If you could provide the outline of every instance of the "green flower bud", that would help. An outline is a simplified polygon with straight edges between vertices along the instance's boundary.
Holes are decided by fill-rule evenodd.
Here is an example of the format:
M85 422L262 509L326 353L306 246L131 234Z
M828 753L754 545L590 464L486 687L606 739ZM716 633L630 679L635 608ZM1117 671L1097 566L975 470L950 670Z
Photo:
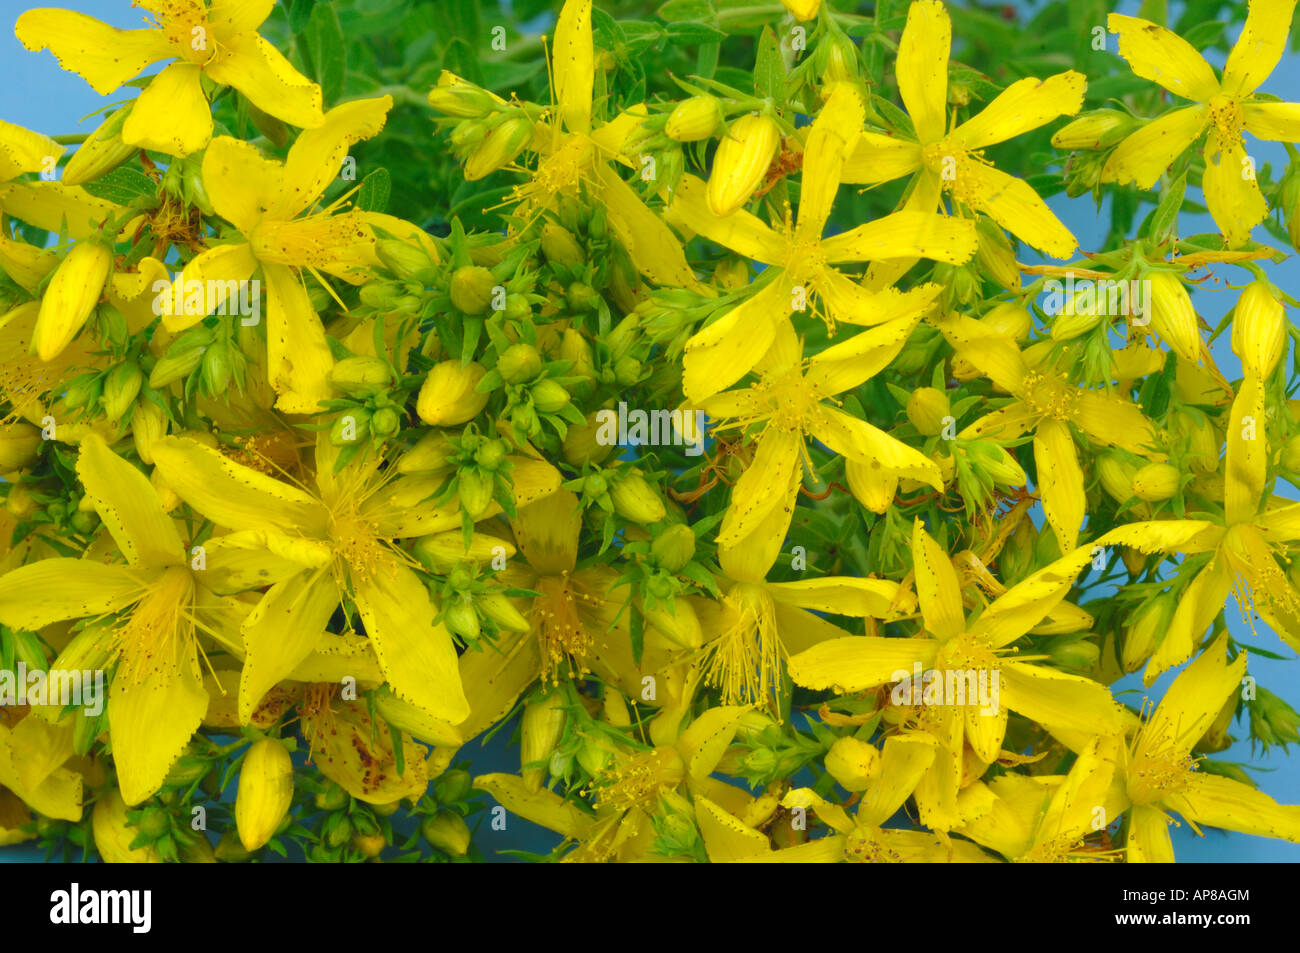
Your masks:
M111 421L120 421L135 400L144 381L143 374L138 364L132 360L116 365L104 378L104 391L101 399L106 417Z
M586 254L571 232L562 226L552 223L546 223L541 229L541 251L548 262L571 268L577 268L586 264Z
M398 411L392 407L381 407L372 414L369 424L370 430L373 434L382 437L390 437L399 430L401 423L401 417Z
M908 420L922 435L929 436L939 435L944 427L945 419L950 416L950 402L945 392L931 387L923 387L915 390L908 401L905 410Z
M1177 494L1181 485L1181 475L1177 468L1168 464L1150 464L1138 470L1132 480L1132 492L1144 501L1155 502L1170 499Z
M476 520L484 515L491 504L494 491L494 480L473 469L459 471L458 478L458 493L461 506L471 519Z
M453 857L464 857L468 852L471 836L468 826L460 815L452 811L441 811L426 818L421 825L421 834L431 846Z
M364 398L374 396L389 386L391 382L391 372L387 362L377 357L365 356L353 356L337 362L331 369L328 375L330 383L334 389L348 396Z
M541 355L535 347L526 343L517 343L507 348L501 355L496 367L507 382L517 384L530 380L540 372L543 363Z
M477 315L486 313L489 309L494 288L500 284L489 269L479 266L463 266L453 271L449 286L449 294L454 307L467 314Z
M697 546L695 536L688 525L678 523L667 527L655 537L651 545L651 553L663 569L676 573L692 561Z
M472 789L472 776L467 772L460 769L452 769L443 773L434 783L434 795L439 804L449 804L457 802L468 796Z
M616 513L625 519L635 523L650 524L657 523L666 517L666 507L656 489L639 473L631 472L622 477L610 490L610 497Z
M553 413L559 411L570 403L571 397L567 389L557 381L548 378L540 381L531 388L530 392L535 408L544 413Z
M434 264L424 250L416 245L393 239L384 239L376 243L376 254L388 269L401 279L426 283L435 277Z

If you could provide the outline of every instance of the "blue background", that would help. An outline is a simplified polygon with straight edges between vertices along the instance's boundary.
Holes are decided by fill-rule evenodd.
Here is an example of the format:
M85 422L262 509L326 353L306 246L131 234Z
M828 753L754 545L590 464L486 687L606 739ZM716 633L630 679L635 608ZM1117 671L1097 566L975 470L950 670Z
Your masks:
M123 0L24 3L0 0L0 118L51 135L93 131L98 121L77 122L110 102L132 97L131 91L101 98L78 76L62 71L49 53L29 54L13 36L13 24L22 11L36 5L75 9L122 28L140 27L144 12ZM1199 838L1185 825L1174 830L1175 851L1179 861L1300 861L1300 845L1240 834L1211 831ZM1288 758L1282 750L1252 755L1248 741L1241 741L1215 758L1248 764L1261 789L1285 804L1300 801L1300 757ZM1099 218L1088 195L1072 200L1061 194L1049 202L1074 233L1085 251L1101 247L1109 217ZM498 849L548 850L558 839L554 835L512 816L506 832L480 831L475 840L489 856ZM1300 686L1294 661L1275 661L1255 655L1250 661L1250 672L1263 685L1300 709ZM518 770L516 749L505 749L506 729L484 750L475 741L461 750L460 759L472 759L475 773ZM1222 291L1223 281L1210 280L1195 295L1196 308L1213 326L1233 306L1235 293ZM1261 89L1290 100L1300 85L1300 56L1289 53ZM1285 647L1262 626L1257 640L1244 625L1233 606L1227 614L1233 634L1245 641L1290 656ZM1267 266L1273 281L1294 296L1300 296L1300 265L1294 257L1279 266ZM1275 173L1286 166L1283 147L1248 138L1248 149L1259 165L1272 162ZM1217 363L1229 380L1240 376L1240 364L1227 346L1226 334L1213 348ZM1182 235L1218 231L1209 217L1184 214L1179 221ZM39 859L40 852L30 847L0 848L0 862ZM1130 676L1115 687L1139 692L1126 698L1131 702L1143 692L1139 676ZM1176 673L1166 673L1147 694L1153 701L1161 696ZM1248 279L1240 269L1220 268L1219 276L1238 285ZM1138 2L1119 3L1115 11L1136 15ZM1231 733L1243 738L1247 736L1245 722L1234 725ZM604 8L617 16L617 3L602 2ZM1254 237L1267 241L1263 228L1257 228Z

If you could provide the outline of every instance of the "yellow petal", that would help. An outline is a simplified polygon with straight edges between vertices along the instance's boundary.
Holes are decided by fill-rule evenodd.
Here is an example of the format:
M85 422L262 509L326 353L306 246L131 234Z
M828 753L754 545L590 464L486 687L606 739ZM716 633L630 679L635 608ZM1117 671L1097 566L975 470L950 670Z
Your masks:
M1073 675L1030 663L1003 662L1001 666L1000 689L1002 705L1048 728L1102 734L1120 730L1122 726L1119 709L1106 686L1085 677Z
M321 88L296 70L277 48L258 34L250 32L232 38L224 54L207 65L206 71L211 79L239 90L256 108L293 126L306 129L318 127L323 123Z
M723 316L704 328L687 341L683 359L683 391L689 402L701 401L733 384L751 370L772 344L778 324L790 314L792 301L789 288L778 276Z
M1128 863L1172 863L1175 859L1169 829L1170 818L1150 806L1135 805L1130 813L1126 859Z
M1197 102L1206 102L1219 92L1219 84L1213 69L1193 46L1171 31L1147 20L1111 13L1108 17L1108 30L1119 35L1119 51L1136 75L1157 83L1176 95Z
M584 133L590 128L592 93L594 78L594 49L591 20L591 0L566 0L557 21L552 49L555 96L560 119L566 128L573 132Z
M299 275L285 265L271 264L264 267L263 272L267 287L267 373L273 387L279 395L275 406L286 413L311 413L317 410L320 402L332 396L328 375L334 362L323 328Z
M1238 781L1201 772L1192 772L1188 778L1188 785L1170 799L1171 805L1190 821L1199 825L1300 843L1300 806L1280 804L1266 794Z
M803 189L800 196L796 236L806 241L820 240L840 183L841 170L847 157L852 151L865 120L865 107L861 94L853 84L841 83L836 85L813 124L805 142L802 170Z
M1135 454L1149 453L1156 444L1154 428L1139 406L1129 399L1097 390L1081 389L1077 390L1077 397L1075 422L1090 438L1103 444L1118 446Z
M825 304L827 314L832 320L867 326L880 324L890 321L918 318L932 309L941 289L936 283L926 283L904 291L890 286L876 292L861 285L839 271L827 268L820 270L813 282L813 289Z
M943 486L942 476L937 465L922 453L873 426L834 408L823 406L819 418L812 428L813 434L833 451L847 458L860 460L871 466L876 466L902 476L921 481L937 489Z
M902 349L918 320L915 316L893 320L857 334L820 352L810 359L805 378L809 385L816 387L819 393L830 395L854 389L887 367Z
M885 618L894 614L893 604L899 593L899 585L891 580L847 577L822 577L814 579L768 584L768 591L774 600L814 611L847 616Z
M709 862L722 863L746 860L752 856L764 854L772 849L768 836L744 823L707 798L696 796L694 800L697 824L704 842Z
M965 737L967 743L978 758L987 765L998 759L1006 732L1009 710L1007 706L999 705L995 702L993 711L987 712L977 705L967 704L965 708Z
M705 778L712 774L731 743L740 720L749 710L748 706L725 705L707 710L691 723L678 740L676 746L686 764L688 775L697 780Z
M73 727L70 719L63 726L51 725L43 718L27 716L11 728L0 725L0 784L17 794L27 806L48 817L77 822L82 817L83 784L81 775L62 766L73 753Z
M977 115L960 126L953 133L969 149L978 149L1008 140L1039 127L1062 115L1074 115L1081 108L1086 85L1086 76L1072 70L1051 76L1044 80L1028 77L1011 84Z
M45 135L30 131L20 126L0 120L0 182L5 182L24 173L53 172L57 159L66 151L64 147Z
M1227 637L1222 635L1202 651L1200 656L1176 677L1142 729L1142 737L1166 750L1185 755L1203 737L1229 698L1238 688L1246 671L1247 654L1243 651L1229 664L1226 657Z
M673 196L671 208L686 228L748 258L770 265L778 264L786 257L787 250L786 241L757 216L741 208L726 217L719 217L710 210L706 196L706 184L688 173L682 179Z
M1193 144L1205 128L1208 113L1204 107L1196 106L1173 110L1146 124L1125 138L1111 154L1102 171L1101 182L1116 182L1121 185L1133 183L1144 189L1151 189L1169 166Z
M864 690L912 676L914 664L918 663L927 667L932 663L939 645L932 639L908 639L867 636L854 637L825 641L790 658L788 665L791 677L796 684L819 690L833 688L842 693Z
M267 529L239 531L216 536L204 544L206 564L204 584L217 593L238 593L274 585L306 569L321 567L331 560L333 554L328 545L322 542Z
M59 182L34 181L0 185L0 205L7 215L56 234L64 230L73 239L84 240L97 237L101 227L109 216L122 212L123 208L113 203L93 196L81 187L65 185Z
M209 104L200 82L202 71L198 65L175 61L163 69L140 94L122 128L122 140L127 144L180 157L188 156L204 147L212 137L213 123Z
M119 673L109 690L108 717L119 786L123 800L129 805L137 804L154 794L161 786L169 770L199 727L208 706L208 694L203 686L192 641L176 637L170 641L175 657L155 666L141 679L129 683Z
M1300 104L1292 103L1247 103L1242 105L1243 118L1246 129L1258 138L1271 141L1293 142L1300 141Z
M119 30L84 14L62 9L37 9L24 12L15 23L15 34L28 50L50 49L64 69L79 74L99 95L108 95L137 75L151 62L173 56L160 30Z
M499 773L481 775L475 778L473 787L487 792L511 813L570 838L582 839L591 831L595 818L583 812L573 803L548 790L530 791L519 776Z
M467 651L460 657L459 670L471 712L468 718L456 727L467 742L501 720L514 706L520 694L537 678L541 668L539 640L533 632L505 633L498 637L496 646L478 651Z
M337 707L324 718L303 718L303 731L312 752L312 761L326 777L336 782L354 797L371 804L389 804L405 798L417 799L425 793L428 783L425 749L404 735L402 739L404 772L399 775L392 737L386 729L373 723L364 705L356 702L334 703Z
M245 620L241 630L244 644L245 658L240 680L238 712L241 723L248 724L269 690L289 675L321 641L326 627L340 600L336 583L327 568L314 572L300 572L272 586Z
M1092 560L1092 547L1075 550L1034 573L1008 590L991 603L971 626L969 631L986 639L995 649L1010 644L1035 627L1057 607L1073 585L1075 577Z
M902 258L924 258L955 264L967 262L977 252L978 242L974 225L971 221L929 212L908 210L897 212L826 239L821 245L829 262L855 262Z
M912 549L914 571L919 602L927 631L943 641L965 631L965 616L962 604L961 588L955 571L947 554L925 529L918 517L914 522Z
M1268 209L1240 135L1226 139L1212 128L1208 136L1204 152L1206 166L1202 182L1202 187L1207 207L1230 247L1236 247L1249 240L1251 229L1267 217Z
M1022 180L1009 175L991 166L976 166L962 172L963 176L969 179L965 187L978 197L978 207L1005 229L1036 249L1059 259L1069 259L1077 247L1077 240L1033 188Z
M609 225L639 271L657 284L676 287L696 288L700 286L685 257L681 242L662 219L649 209L633 189L609 168L602 165L597 168L596 177L600 185L600 199L606 208Z
M358 100L339 105L325 113L321 124L302 133L290 148L284 167L284 191L280 199L267 213L270 217L282 220L291 218L310 206L336 178L351 145L374 136L382 130L393 101L390 95Z
M266 210L279 199L285 188L283 166L278 162L264 158L253 144L226 136L219 136L210 143L203 158L202 177L214 210L246 236L251 236ZM199 257L204 257L217 249L212 249Z
M90 434L80 443L77 471L88 496L130 565L157 568L184 564L184 548L173 523L164 510L156 492L147 477L112 451L98 435Z
M516 540L530 567L540 575L558 575L572 571L576 564L581 523L581 509L577 496L567 490L559 490L552 495L517 510L517 517L513 524Z
M1254 92L1274 70L1285 51L1295 5L1294 0L1251 0L1245 25L1225 64L1222 86L1224 94L1244 96Z
M1044 419L1039 425L1033 441L1037 478L1046 518L1055 534L1063 552L1067 553L1074 549L1086 512L1083 476L1073 438L1067 425L1054 419Z
M1263 382L1253 374L1247 373L1232 404L1226 436L1226 449L1224 473L1225 514L1228 526L1254 517L1264 496L1268 459L1267 439L1264 430L1266 408Z
M1165 671L1187 660L1195 650L1203 634L1224 606L1231 589L1231 580L1221 559L1214 559L1211 563L1203 567L1187 588L1183 590L1173 617L1143 675L1144 684L1150 686Z
M776 508L785 507L787 524L792 503L788 493L793 474L799 471L803 436L797 432L768 429L760 437L754 459L733 488L731 499L718 536L719 546L731 546L749 534L755 525L766 519Z
M434 611L425 586L413 571L394 557L379 557L367 578L353 569L352 578L355 602L386 678L396 695L430 714L454 725L464 721L471 712L461 683L455 648L451 636L443 626L434 622Z
M745 532L718 546L718 557L721 568L728 577L739 582L761 582L776 562L785 539L802 478L801 468L795 467L789 472L783 493L764 518L747 523ZM773 494L781 492L779 485L773 488Z
M56 270L45 290L33 335L33 344L40 359L49 362L63 351L82 328L102 296L112 263L113 255L110 247L92 242L79 242L68 254Z
M896 66L896 73L900 94L922 143L929 143L942 137L946 128L948 66L951 41L951 23L943 4L937 0L915 0L909 8L907 20L899 45Z
M103 564L89 559L47 558L15 569L0 578L0 622L13 628L34 631L57 621L98 616L120 610L139 598L142 590L139 582L124 566Z
M165 437L154 444L155 464L169 487L204 516L223 527L235 530L256 530L272 527L291 534L326 537L328 515L317 501L302 490L237 463L228 457L189 438Z
M917 142L864 131L859 136L853 151L845 162L841 174L841 180L846 183L870 185L891 181L917 171L922 167L921 149Z
M858 812L858 823L868 826L878 826L886 822L900 809L934 761L937 753L936 739L922 733L910 733L888 737L882 748L879 778L864 793Z

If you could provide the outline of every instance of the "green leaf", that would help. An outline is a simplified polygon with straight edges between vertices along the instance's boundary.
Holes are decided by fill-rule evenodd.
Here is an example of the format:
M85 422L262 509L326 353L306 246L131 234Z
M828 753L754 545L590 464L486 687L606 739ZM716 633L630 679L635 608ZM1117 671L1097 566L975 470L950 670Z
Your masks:
M123 205L142 204L153 205L156 201L158 186L154 181L142 172L129 166L121 166L92 181L84 183L83 188L93 196Z
M387 169L382 167L375 170L363 178L356 199L356 207L363 211L386 212L391 192L391 177Z
M754 72L754 84L758 94L779 100L783 98L786 79L786 69L784 60L781 54L780 43L774 30L769 27L765 27L759 39Z
M711 20L714 15L713 5L707 0L670 0L659 7L656 13L661 19L668 22L702 20Z
M342 92L346 66L346 51L343 32L337 14L332 5L318 4L313 8L305 30L301 34L304 56L308 70L322 89L322 95L326 107L335 102Z

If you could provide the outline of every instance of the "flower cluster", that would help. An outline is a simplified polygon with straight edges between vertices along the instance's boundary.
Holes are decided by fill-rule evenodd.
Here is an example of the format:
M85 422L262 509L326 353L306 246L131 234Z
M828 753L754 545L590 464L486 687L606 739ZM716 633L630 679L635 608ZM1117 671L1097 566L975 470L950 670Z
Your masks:
M1300 650L1300 503L1274 491L1300 479L1300 416L1288 305L1264 268L1300 240L1300 108L1259 91L1284 53L1296 0L1254 0L1221 72L1170 28L1118 14L1076 44L1121 55L1050 75L988 76L952 57L963 45L941 0L877 3L869 18L814 1L740 7L673 0L651 21L616 20L586 0L566 0L547 38L517 37L525 56L492 74L451 44L436 67L382 86L344 68L343 26L329 3L142 0L148 26L125 32L66 9L24 12L15 33L108 96L130 87L89 134L56 139L0 121L0 839L119 861L249 860L267 850L317 861L482 859L515 817L548 827L562 839L548 859L742 861L1171 861L1171 823L1300 840L1300 810L1261 793L1241 767L1215 759L1240 721L1263 748L1300 741L1300 715L1248 673L1248 654ZM1042 195L1109 197L1116 215L1104 248L1085 253ZM1230 315L1213 330L1196 312L1188 287L1215 278ZM474 757L492 736L518 752L518 773L474 774ZM1243 134L1284 143L1292 163L1279 178L1249 155ZM1186 238L1177 225L1199 191L1218 232ZM1164 697L1144 704L1115 684L1136 673ZM366 5L385 24L419 25L397 2ZM1225 336L1241 377L1221 372L1210 344ZM753 70L719 64L751 49Z

